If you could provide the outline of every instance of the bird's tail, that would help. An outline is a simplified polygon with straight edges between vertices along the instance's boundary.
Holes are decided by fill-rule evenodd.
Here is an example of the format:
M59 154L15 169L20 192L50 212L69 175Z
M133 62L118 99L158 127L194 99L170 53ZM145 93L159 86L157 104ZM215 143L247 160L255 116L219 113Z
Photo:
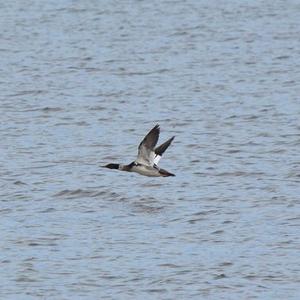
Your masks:
M163 177L175 176L175 174L173 174L163 169L160 169L159 172Z

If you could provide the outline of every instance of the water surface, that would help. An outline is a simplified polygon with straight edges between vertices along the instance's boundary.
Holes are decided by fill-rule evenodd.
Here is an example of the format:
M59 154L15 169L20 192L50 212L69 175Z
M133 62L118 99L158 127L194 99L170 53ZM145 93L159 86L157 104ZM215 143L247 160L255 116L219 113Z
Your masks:
M300 292L300 240L299 236L300 218L299 201L300 163L299 38L300 10L299 1L195 1L51 1L8 1L0 4L1 33L0 60L0 221L1 299L282 299L298 299ZM161 166L177 175L173 178L150 178L99 168L102 164L112 162L131 163L137 152L137 146L147 131L156 123L161 123L161 142L176 134L176 139L161 161Z

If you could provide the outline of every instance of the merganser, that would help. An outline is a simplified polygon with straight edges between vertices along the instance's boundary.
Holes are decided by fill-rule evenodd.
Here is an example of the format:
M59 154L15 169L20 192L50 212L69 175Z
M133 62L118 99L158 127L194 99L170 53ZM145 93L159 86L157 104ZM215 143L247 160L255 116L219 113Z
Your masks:
M159 124L152 128L149 132L144 138L140 144L138 148L138 155L136 160L131 163L127 165L112 163L102 166L111 169L115 169L123 171L131 172L135 172L141 175L152 177L164 177L175 176L175 175L163 169L158 167L158 163L160 160L163 154L169 146L175 137L174 136L158 147L154 148L158 141L160 130Z

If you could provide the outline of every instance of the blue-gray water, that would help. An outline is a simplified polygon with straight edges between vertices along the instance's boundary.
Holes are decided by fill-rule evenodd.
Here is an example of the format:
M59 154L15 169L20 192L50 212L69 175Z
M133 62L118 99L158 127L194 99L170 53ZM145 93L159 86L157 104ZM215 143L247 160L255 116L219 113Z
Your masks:
M300 4L297 0L253 1L132 1L2 1L0 5L0 152L0 264L0 299L36 299L299 299L300 291L300 84ZM130 163L135 157L139 142L150 128L158 122L162 125L161 142L176 134L175 140L159 164L177 176L173 178L151 178L99 168L103 163L118 162Z

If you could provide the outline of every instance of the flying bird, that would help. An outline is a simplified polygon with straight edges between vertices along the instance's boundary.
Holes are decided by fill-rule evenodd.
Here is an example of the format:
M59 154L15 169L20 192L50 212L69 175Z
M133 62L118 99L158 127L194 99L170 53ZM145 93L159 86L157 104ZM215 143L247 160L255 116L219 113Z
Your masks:
M160 132L160 128L158 124L149 131L140 144L138 148L138 154L136 160L129 164L128 165L112 163L102 166L111 169L115 169L123 171L131 172L135 172L141 175L152 177L164 177L175 176L175 175L163 169L158 167L158 163L160 160L163 154L169 146L175 137L174 136L159 146L155 148L158 141Z

